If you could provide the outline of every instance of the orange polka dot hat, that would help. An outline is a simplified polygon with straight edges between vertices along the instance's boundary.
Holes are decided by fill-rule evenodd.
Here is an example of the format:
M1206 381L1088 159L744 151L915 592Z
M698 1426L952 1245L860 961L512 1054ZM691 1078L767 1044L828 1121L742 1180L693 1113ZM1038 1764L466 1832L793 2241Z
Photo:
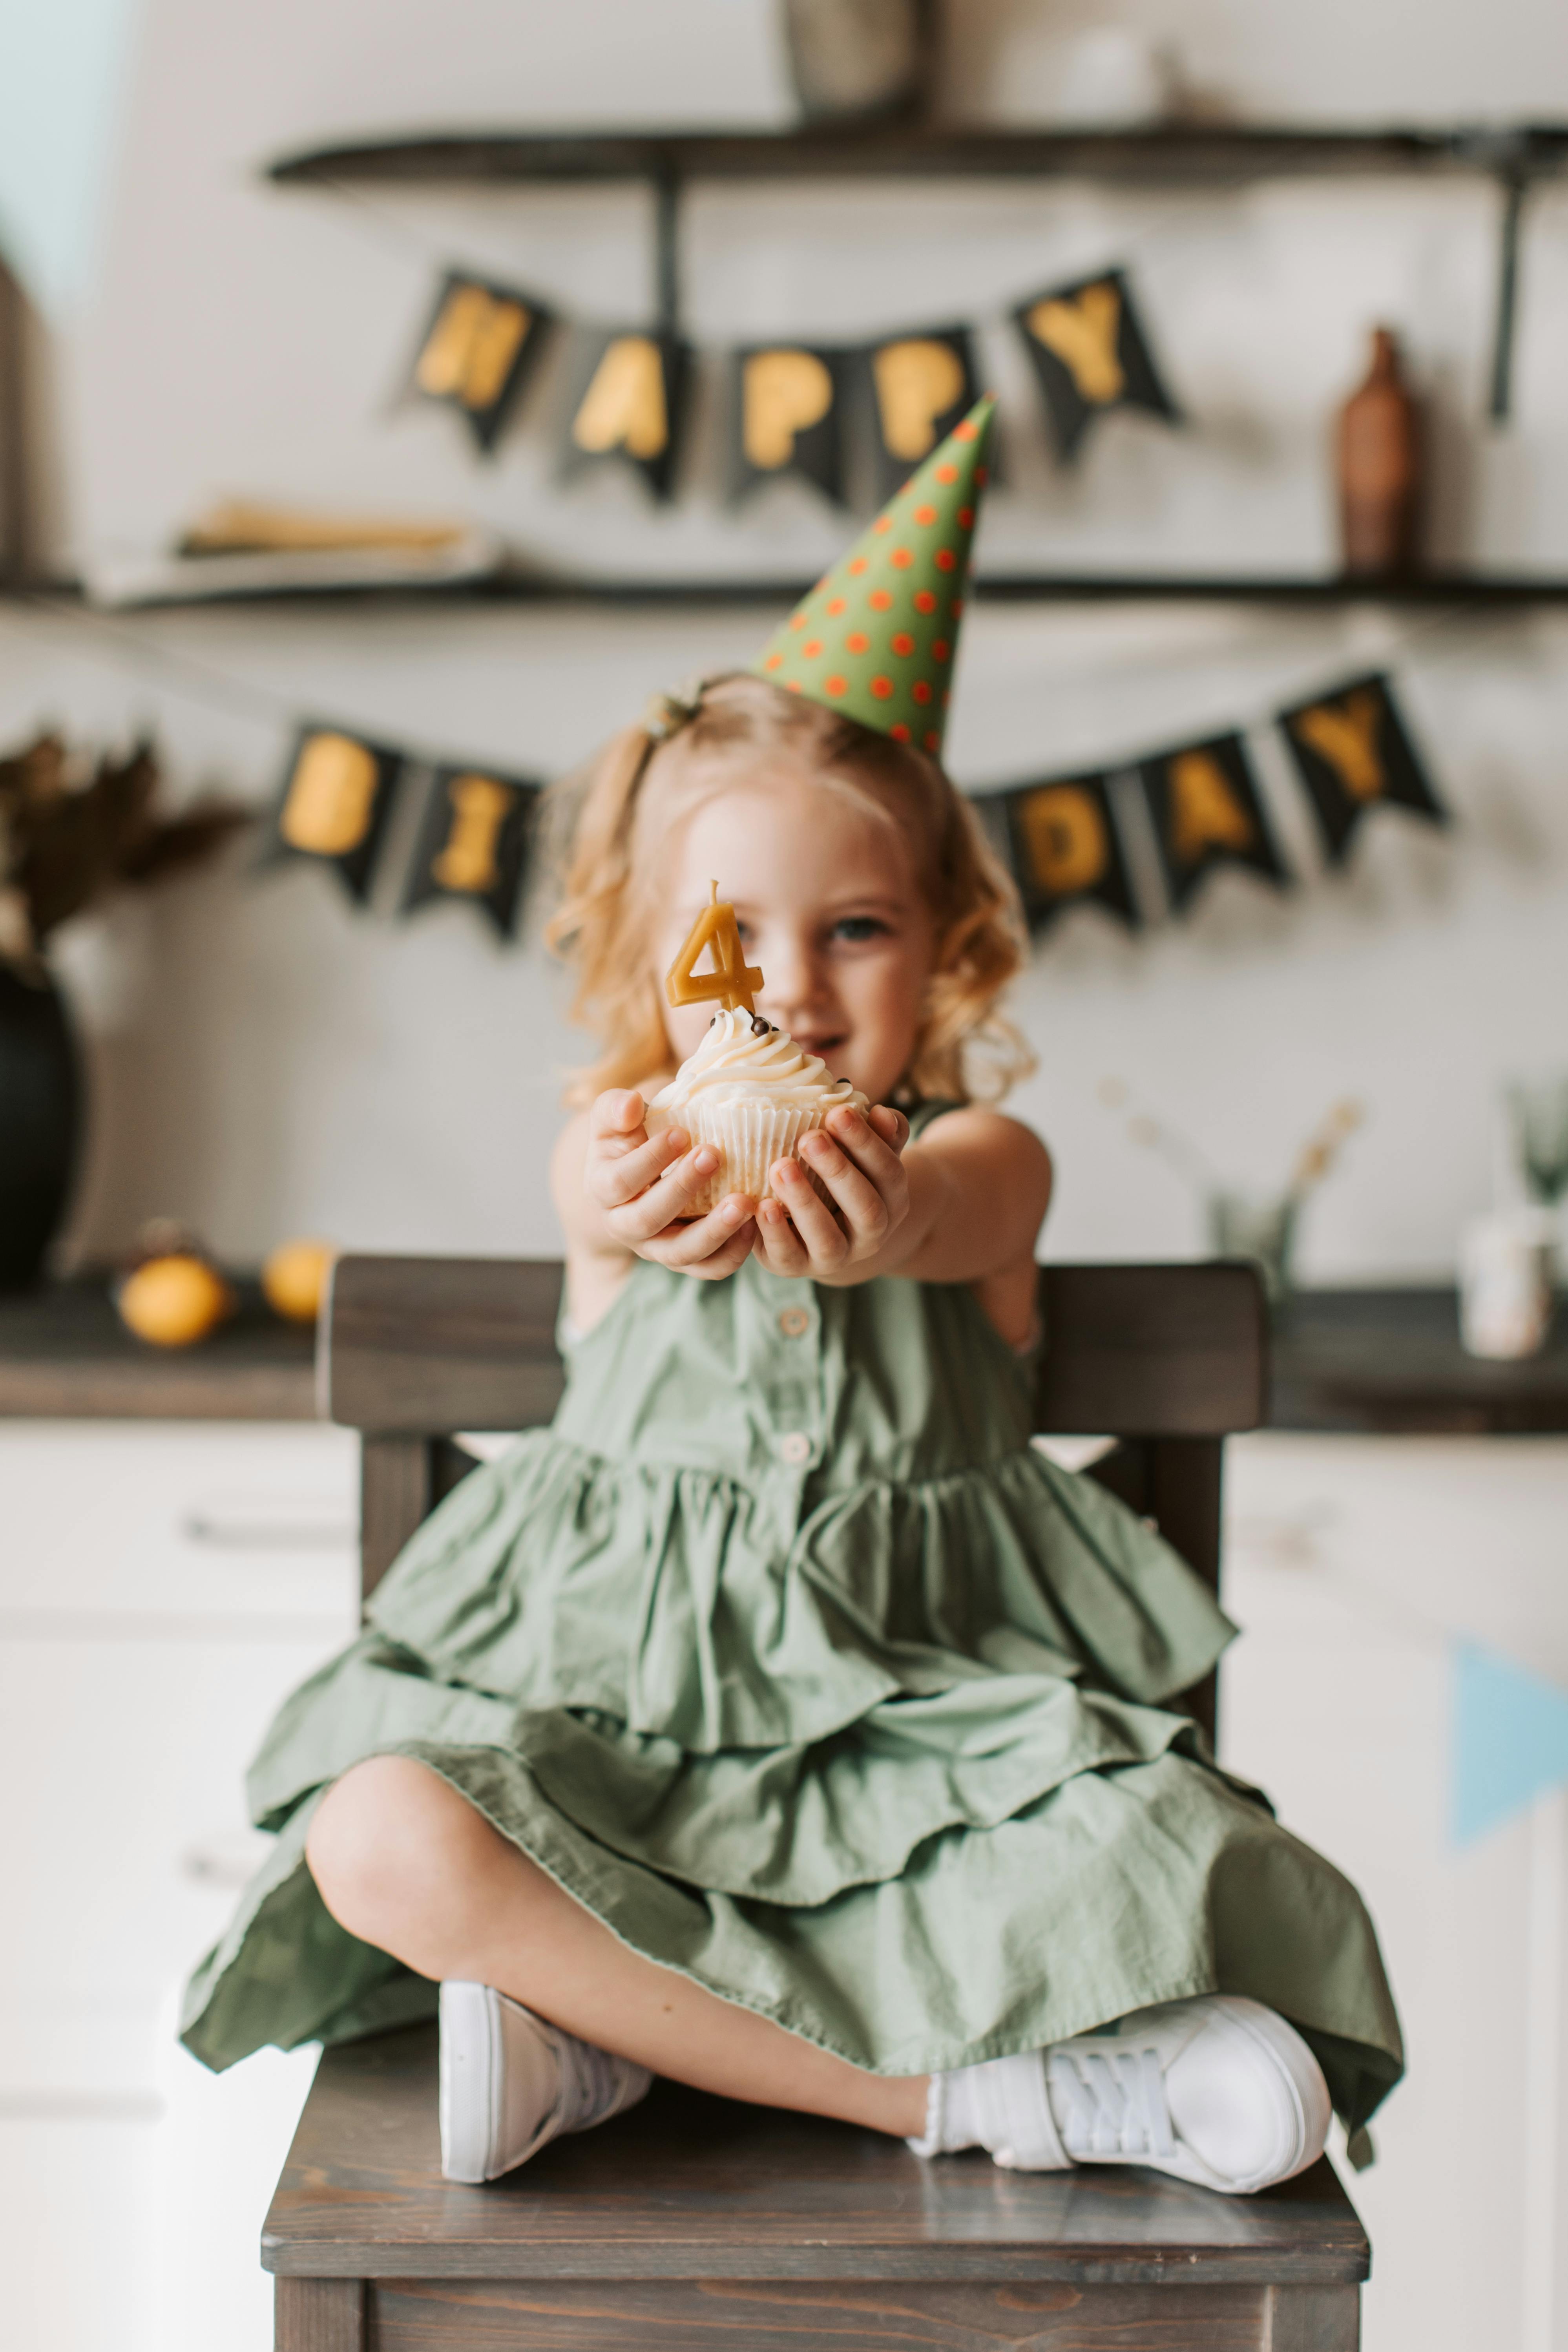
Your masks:
M987 395L936 449L843 559L811 591L751 667L755 673L885 734L940 755L945 732L952 664L966 591L973 532L984 484L995 402Z

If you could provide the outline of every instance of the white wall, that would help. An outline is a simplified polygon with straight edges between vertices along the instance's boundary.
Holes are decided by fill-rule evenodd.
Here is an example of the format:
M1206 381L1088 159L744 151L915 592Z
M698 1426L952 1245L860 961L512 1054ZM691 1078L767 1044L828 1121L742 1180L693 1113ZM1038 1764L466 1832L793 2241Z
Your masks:
M551 480L548 383L491 467L475 459L450 419L391 399L437 266L450 257L493 268L592 315L637 317L647 300L646 214L632 192L343 197L260 186L255 165L279 148L417 121L774 119L786 104L763 0L542 6L277 0L268 8L144 0L92 305L62 327L69 545L156 544L217 491L476 515L544 557L621 569L804 572L847 535L845 521L785 491L735 520L716 499L711 418L680 505L661 515L613 476L565 491ZM1359 1091L1373 1118L1307 1227L1305 1267L1320 1278L1440 1272L1489 1180L1489 1108L1502 1070L1567 1060L1568 834L1562 622L1529 617L1423 628L1373 612L1307 617L1232 610L1025 611L972 613L950 757L970 785L1140 751L1389 656L1458 824L1446 839L1390 815L1371 825L1349 880L1313 880L1287 904L1226 877L1186 925L1134 944L1083 915L1042 949L1018 1005L1044 1066L1019 1102L1058 1145L1062 1183L1048 1241L1062 1255L1172 1253L1198 1245L1196 1213L1173 1178L1127 1144L1094 1092L1113 1073L1179 1122L1237 1180L1268 1184L1330 1097ZM1068 188L802 188L699 194L689 207L687 271L692 331L710 344L757 331L846 333L1001 310L1032 287L1128 256L1191 430L1112 418L1076 477L1054 472L1020 358L996 325L985 351L1005 404L1006 484L985 518L984 563L1291 569L1332 562L1323 435L1374 318L1398 323L1435 407L1436 551L1496 565L1568 566L1568 445L1557 391L1568 356L1568 201L1542 196L1530 215L1515 424L1498 434L1481 421L1495 263L1495 194L1459 180L1275 186L1173 198ZM459 909L402 925L353 914L321 877L305 871L182 886L117 927L142 965L140 1017L100 1047L99 1122L78 1241L102 1248L154 1210L186 1215L239 1257L301 1227L365 1244L548 1249L553 1230L542 1183L559 1072L573 1050L538 949L499 950ZM558 771L657 685L752 651L769 616L513 609L210 613L100 625L0 613L0 733L52 712L88 735L153 717L182 789L210 777L264 798L297 708L533 772ZM1419 44L1394 0L1329 10L1146 0L1113 12L1177 36L1190 79L1250 113L1325 120L1568 113L1568 55L1556 13L1445 0L1424 12ZM965 106L1053 74L1049 37L1112 11L959 3L950 89ZM1259 754L1293 856L1312 856L1300 801L1266 740Z
M1505 118L1549 121L1561 112L1568 67L1568 26L1561 13L1532 0L1497 0L1486 8L1444 0L1417 11L1393 0L947 0L952 37L952 97L958 107L981 105L1022 78L1044 94L1056 84L1062 51L1079 31L1110 22L1135 27L1173 49L1191 94L1210 110L1268 121L1298 121L1339 125Z

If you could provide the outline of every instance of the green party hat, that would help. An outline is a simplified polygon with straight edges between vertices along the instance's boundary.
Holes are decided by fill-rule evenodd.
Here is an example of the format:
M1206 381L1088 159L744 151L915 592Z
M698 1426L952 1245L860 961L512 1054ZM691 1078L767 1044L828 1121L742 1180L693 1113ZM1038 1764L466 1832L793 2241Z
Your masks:
M844 558L821 579L751 666L753 672L891 737L940 755L945 732L951 672L967 583L970 551L995 404L990 395L981 400L910 479Z

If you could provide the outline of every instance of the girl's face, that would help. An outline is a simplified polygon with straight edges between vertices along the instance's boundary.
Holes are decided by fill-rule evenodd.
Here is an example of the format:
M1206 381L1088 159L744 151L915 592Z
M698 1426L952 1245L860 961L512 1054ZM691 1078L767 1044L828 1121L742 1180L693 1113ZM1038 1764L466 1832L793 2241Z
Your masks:
M654 939L660 984L717 879L720 899L733 904L748 962L765 975L756 1010L877 1103L885 1101L910 1063L934 951L933 927L903 831L787 761L774 761L698 807L685 822L669 856L667 910ZM693 1053L714 1014L711 1003L665 1008L666 1026L677 1063Z

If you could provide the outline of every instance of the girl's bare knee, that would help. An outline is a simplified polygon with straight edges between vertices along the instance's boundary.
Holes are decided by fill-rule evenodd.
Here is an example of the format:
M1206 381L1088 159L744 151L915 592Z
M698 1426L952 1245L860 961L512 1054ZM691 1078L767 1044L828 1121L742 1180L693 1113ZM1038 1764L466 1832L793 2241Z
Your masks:
M363 1939L390 1948L398 1948L409 1926L447 1913L474 1831L493 1835L468 1802L430 1769L411 1758L389 1755L370 1758L350 1769L326 1791L306 1835L306 1861L323 1901L338 1923Z

